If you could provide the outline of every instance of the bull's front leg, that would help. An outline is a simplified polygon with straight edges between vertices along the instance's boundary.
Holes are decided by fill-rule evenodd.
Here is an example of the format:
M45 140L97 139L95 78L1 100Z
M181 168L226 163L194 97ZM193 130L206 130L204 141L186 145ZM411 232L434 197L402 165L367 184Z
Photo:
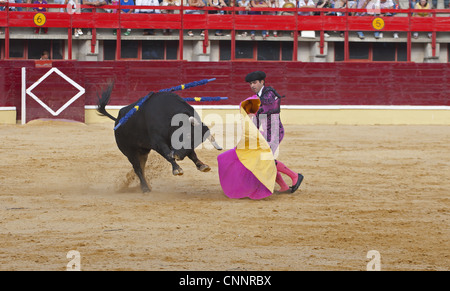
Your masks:
M176 162L172 152L168 145L164 144L160 144L158 148L155 149L158 153L166 159L172 166L172 171L173 175L183 175L183 171L182 169Z
M194 150L188 155L188 156L195 164L198 170L202 172L207 172L211 170L211 168L206 164L205 164L199 160Z

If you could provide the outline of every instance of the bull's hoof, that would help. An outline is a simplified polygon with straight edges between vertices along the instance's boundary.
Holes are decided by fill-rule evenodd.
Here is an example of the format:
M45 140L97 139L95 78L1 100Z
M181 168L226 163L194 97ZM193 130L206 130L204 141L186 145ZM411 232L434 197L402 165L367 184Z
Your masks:
M178 176L176 175L180 176L183 175L183 171L180 167L179 169L174 169L173 171L173 175Z
M204 164L196 168L200 171L203 172L209 172L211 169L208 165Z
M151 192L151 189L147 187L143 188L142 187L142 191L143 193L147 193Z

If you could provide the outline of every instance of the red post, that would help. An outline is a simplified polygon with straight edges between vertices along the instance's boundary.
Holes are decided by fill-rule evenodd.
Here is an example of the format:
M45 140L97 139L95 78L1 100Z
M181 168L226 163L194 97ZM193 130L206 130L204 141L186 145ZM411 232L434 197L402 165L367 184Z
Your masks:
M93 27L92 30L91 47L91 53L95 53L96 39L96 27ZM95 17L96 12L96 8L93 8L93 17Z
M205 29L204 32L203 49L203 53L206 54L207 52L207 48L209 45L209 34L208 29Z
M119 13L118 21L119 19L118 27L116 30L116 36L117 34L116 41L116 60L120 60L121 58L121 5L119 0L117 12L117 13Z
M407 34L407 62L411 62L411 31L408 31Z
M120 60L121 58L121 30L122 29L118 28L115 30L117 31L116 44L116 60ZM119 26L120 28L120 25Z
M319 46L320 48L320 54L323 55L324 53L324 12L322 11L320 11L321 23L320 40Z
M321 30L320 33L320 44L319 42L320 54L323 55L324 53L324 30Z
M436 33L435 29L436 25L436 13L434 12L432 12L433 22L432 40L432 45L431 43L432 49L432 57L435 57L436 55Z
M349 61L350 57L349 56L349 32L347 29L344 33L344 61Z
M206 28L203 30L204 34L203 47L203 54L206 54L207 52L207 48L209 44L209 29L208 31L209 26L209 22L208 11L205 11L206 24Z
M68 54L67 58L68 60L72 60L72 29L71 25L68 29Z
M96 28L92 28L92 32L91 47L91 53L95 53L96 41Z
M235 20L235 5L233 5L232 18L232 23L231 40L231 57L230 55L231 61L234 61L236 56L235 57L236 43L236 37Z
M72 60L72 37L73 19L73 13L71 13L70 16L70 24L68 28L68 54L67 58L68 60Z
M346 62L350 60L349 51L349 32L348 28L349 28L348 22L348 18L347 7L346 10L345 16L346 22L346 28L344 34L344 61Z
M184 35L184 22L183 24L184 16L184 6L183 2L185 1L181 1L181 9L179 10L181 15L181 20L180 18L181 24L180 22L179 37L179 60L183 60L183 56L184 52L183 53Z
M296 8L294 18L295 16L295 29L293 33L293 54L292 59L293 61L297 61L298 59L298 33L299 29L298 16L298 1L296 1Z
M5 8L7 12L6 17L7 15L7 25L5 28L5 59L9 59L9 50L10 46L9 31L9 2L6 2L6 6Z
M408 23L407 40L407 62L411 62L411 7L409 7L408 19Z
M435 57L436 55L436 33L434 30L432 33L432 56Z
M9 30L9 26L7 27L5 27L5 59L9 59L9 53L10 55L9 51L10 45Z

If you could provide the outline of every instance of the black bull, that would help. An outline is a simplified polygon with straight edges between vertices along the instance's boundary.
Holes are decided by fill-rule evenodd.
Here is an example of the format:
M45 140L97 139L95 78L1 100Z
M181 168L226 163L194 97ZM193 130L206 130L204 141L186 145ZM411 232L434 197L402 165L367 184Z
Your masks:
M194 162L198 170L205 172L209 171L210 167L199 160L194 150L199 145L206 139L209 139L216 149L221 150L210 133L209 128L201 122L199 117L194 108L176 94L168 92L158 92L151 95L127 121L115 130L115 138L119 149L128 159L132 165L135 173L139 178L142 191L147 193L151 190L145 178L144 171L149 152L153 149L171 163L173 175L183 175L183 170L176 162L176 160L183 160L186 156ZM114 120L116 125L127 112L134 108L137 102L120 109L118 117L114 117L106 111L106 106L109 102L113 85L109 85L103 92L98 101L97 111L102 115Z

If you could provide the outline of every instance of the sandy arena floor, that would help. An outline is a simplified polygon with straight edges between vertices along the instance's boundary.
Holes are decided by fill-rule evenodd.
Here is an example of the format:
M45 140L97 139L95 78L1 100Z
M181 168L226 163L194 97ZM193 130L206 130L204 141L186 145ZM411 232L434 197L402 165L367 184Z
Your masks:
M200 159L212 167L209 173L198 172L190 160L179 162L185 173L182 177L172 177L170 165L158 155L152 153L147 170L153 192L143 195L130 174L131 166L117 148L113 136L112 124L89 125L64 122L37 121L24 125L0 125L0 270L65 270L70 260L66 256L71 249L79 252L81 270L366 270L369 259L366 254L372 249L380 252L381 270L450 270L450 126L287 126L279 159L292 168L302 172L306 179L295 194L279 194L257 202L249 199L232 200L223 195L217 173L217 151L202 149L197 151Z

